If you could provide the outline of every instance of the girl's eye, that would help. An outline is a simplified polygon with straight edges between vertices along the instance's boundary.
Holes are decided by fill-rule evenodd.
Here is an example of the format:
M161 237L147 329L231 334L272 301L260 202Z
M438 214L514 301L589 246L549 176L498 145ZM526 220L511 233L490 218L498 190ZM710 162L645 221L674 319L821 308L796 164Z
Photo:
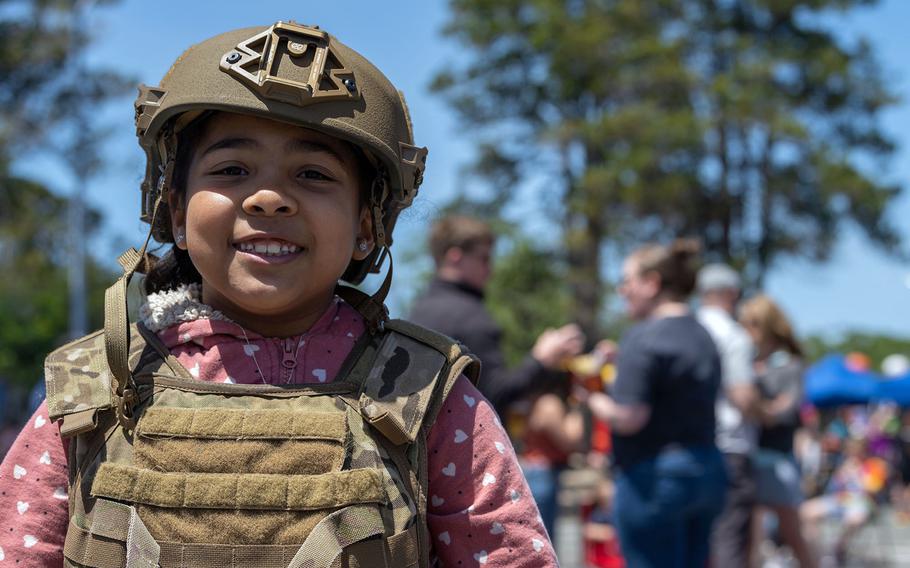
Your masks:
M239 176L243 175L247 173L245 169L239 166L232 165L221 168L212 172L215 175L235 176Z
M311 169L308 169L301 172L300 175L302 177L309 180L328 181L332 181L332 178L326 175L319 171Z

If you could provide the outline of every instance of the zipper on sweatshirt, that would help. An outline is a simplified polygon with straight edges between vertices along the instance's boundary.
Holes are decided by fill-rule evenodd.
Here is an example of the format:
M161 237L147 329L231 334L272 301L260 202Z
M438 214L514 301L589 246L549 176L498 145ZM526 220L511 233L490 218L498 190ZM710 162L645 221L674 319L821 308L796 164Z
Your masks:
M283 348L283 356L281 364L284 370L285 385L292 382L297 364L297 354L294 349L296 343L293 338L285 338Z

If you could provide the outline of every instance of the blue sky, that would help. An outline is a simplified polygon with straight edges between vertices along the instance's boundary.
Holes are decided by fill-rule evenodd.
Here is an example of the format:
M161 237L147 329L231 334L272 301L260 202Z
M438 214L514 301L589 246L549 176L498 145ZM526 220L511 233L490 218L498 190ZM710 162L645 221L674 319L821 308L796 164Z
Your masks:
M471 159L471 133L460 129L453 114L440 98L429 94L426 86L440 66L458 56L457 48L439 35L447 14L444 0L426 0L419 2L374 2L346 0L327 2L263 0L253 3L124 0L116 6L96 9L87 18L97 37L88 54L88 64L113 67L145 83L155 86L177 56L189 45L232 28L270 24L279 19L319 25L371 59L407 95L418 144L430 147L427 177L414 207L403 215L396 230L396 248L420 243L438 209L462 188L459 171ZM828 264L816 265L800 261L783 261L767 279L767 291L780 301L793 318L799 332L835 334L851 328L910 336L910 268L868 245L855 229L848 229ZM143 173L142 155L134 137L132 95L105 108L104 117L112 123L114 135L106 148L108 169L90 184L88 200L108 216L96 250L107 252L111 240L116 238L120 247L140 244L146 229L138 220L139 200L138 185ZM910 21L910 1L889 0L872 9L864 9L838 20L845 33L864 35L874 44L893 90L906 100L885 114L882 124L901 146L889 169L880 175L910 188L910 71L906 64L910 43L905 23ZM42 180L59 193L69 193L72 181L52 158L44 156L23 161L18 173ZM407 281L427 265L403 266L399 259L392 303L393 313L413 295ZM893 208L893 218L910 244L910 189Z

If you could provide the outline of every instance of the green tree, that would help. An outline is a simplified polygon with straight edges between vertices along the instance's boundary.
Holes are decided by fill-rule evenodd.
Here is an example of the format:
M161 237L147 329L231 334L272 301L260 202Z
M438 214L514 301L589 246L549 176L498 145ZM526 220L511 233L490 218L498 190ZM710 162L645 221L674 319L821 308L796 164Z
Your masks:
M67 201L40 184L13 174L15 162L27 153L45 151L59 158L85 183L101 166L99 146L106 132L103 121L87 119L105 102L124 93L129 81L116 71L88 68L79 62L91 39L91 29L80 16L87 6L110 3L103 0L89 3L78 0L0 0L0 268L5 276L0 283L0 378L28 386L41 378L43 356L66 339L68 307L66 261L72 239L67 232ZM101 325L103 289L110 282L111 272L89 257L86 268L90 326ZM101 221L99 212L88 210L82 242L89 240Z
M875 182L856 165L864 157L885 160L893 148L876 126L877 113L894 100L884 86L868 45L845 46L819 15L832 8L847 10L868 0L639 0L451 0L451 16L444 33L462 45L463 60L448 63L432 85L448 99L477 141L476 174L493 181L494 201L508 202L519 182L531 180L542 186L541 201L561 231L574 319L596 337L604 291L602 268L605 246L627 247L644 241L682 235L702 237L710 255L744 268L752 284L758 284L780 254L825 259L843 220L855 219L872 239L892 251L898 243L897 232L884 221L885 210L900 189Z
M135 83L114 70L93 68L89 69L78 62L91 40L91 28L78 16L77 11L85 11L88 3L82 0L0 0L0 173L6 173L11 162L24 151L34 151L37 144L52 144L61 139L60 129L72 130L73 114L95 109L99 104L124 93L126 88ZM87 126L83 124L74 135L83 137L84 141L104 133L98 120ZM83 155L81 168L95 168L98 160ZM112 0L95 0L90 6L110 4ZM45 136L50 132L55 134L50 140ZM64 141L64 149L70 140Z
M896 101L886 86L869 44L862 40L851 46L836 35L835 26L819 18L826 10L847 10L874 3L867 0L737 1L699 0L687 16L691 51L689 66L696 78L692 105L704 126L706 154L701 164L713 166L703 174L698 194L700 214L686 230L699 232L711 252L744 268L752 283L759 286L775 259L784 253L820 261L828 258L843 221L854 220L872 242L891 252L898 252L899 234L883 215L901 188L884 183L858 166L862 161L882 168L894 148L876 124L880 110Z
M486 303L495 319L503 328L503 354L510 366L518 364L530 351L540 333L549 327L557 327L567 323L570 303L564 284L564 264L557 256L526 239L500 243L509 249L496 256L493 274L486 291Z
M814 361L829 353L842 353L857 352L862 353L869 357L872 366L875 370L879 369L884 358L892 354L902 354L910 356L910 337L902 337L858 331L850 331L835 337L816 335L807 337L803 343L808 360Z
M67 328L67 277L64 263L66 230L66 200L53 194L39 184L16 178L4 178L0 187L0 272L6 276L0 280L0 378L26 387L41 379L43 361L47 353L66 341ZM103 323L103 290L112 280L112 273L93 260L87 268L91 325L98 329ZM90 212L90 226L96 227L100 219L98 212Z

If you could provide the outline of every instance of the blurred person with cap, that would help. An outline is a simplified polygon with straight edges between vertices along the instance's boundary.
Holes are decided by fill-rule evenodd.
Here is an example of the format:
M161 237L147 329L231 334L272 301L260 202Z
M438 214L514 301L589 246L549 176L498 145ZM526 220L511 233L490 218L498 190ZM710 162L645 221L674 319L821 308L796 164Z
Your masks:
M491 227L481 220L461 215L450 215L436 221L431 230L429 245L437 269L425 292L416 299L409 316L411 321L443 333L462 343L481 360L482 368L479 388L502 417L509 405L557 377L566 359L579 355L584 347L585 337L575 323L544 331L520 365L512 369L507 368L501 349L502 330L484 305L484 291L492 274L492 259L495 236Z
M749 553L752 530L752 515L756 500L756 482L751 456L757 446L757 426L753 416L760 398L753 369L754 348L750 336L734 317L737 303L741 295L741 279L738 273L727 265L716 263L704 266L699 272L696 285L700 306L697 312L698 321L706 328L714 341L721 358L722 384L716 405L717 425L717 444L725 458L729 477L725 508L715 524L712 536L712 565L720 567L745 567L750 565Z

